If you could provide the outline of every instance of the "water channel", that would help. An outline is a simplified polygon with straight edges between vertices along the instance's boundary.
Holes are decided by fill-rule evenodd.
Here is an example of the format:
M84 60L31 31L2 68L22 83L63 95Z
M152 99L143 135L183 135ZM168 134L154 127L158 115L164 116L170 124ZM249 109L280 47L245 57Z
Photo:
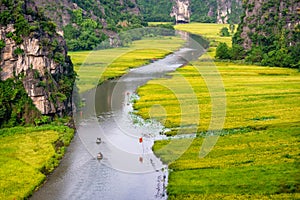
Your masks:
M130 200L167 199L166 189L168 178L167 167L152 153L152 146L154 141L163 137L159 134L163 127L158 123L134 123L136 116L132 115L132 99L135 98L135 92L137 88L147 83L149 80L162 77L166 77L167 73L171 72L184 65L189 61L196 59L204 52L203 48L186 33L184 35L187 42L185 46L176 52L162 59L145 66L131 70L129 73L117 80L111 80L106 82L95 89L83 94L86 104L84 112L77 116L77 132L65 156L62 160L60 166L48 177L46 183L30 198L34 200L73 199ZM98 160L97 155L100 151L104 159ZM97 145L96 141L97 137L101 138L101 143Z

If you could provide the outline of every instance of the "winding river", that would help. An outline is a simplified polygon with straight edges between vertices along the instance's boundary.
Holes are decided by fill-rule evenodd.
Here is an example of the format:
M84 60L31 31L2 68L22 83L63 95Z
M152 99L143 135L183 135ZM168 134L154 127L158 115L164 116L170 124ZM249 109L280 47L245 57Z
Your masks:
M152 146L155 140L161 138L160 133L163 127L159 124L154 122L148 123L132 123L138 119L130 113L133 111L132 105L132 101L135 97L135 92L137 88L147 83L149 80L162 77L166 77L167 73L171 72L184 65L189 61L196 59L204 52L203 48L193 40L186 32L183 36L187 41L186 45L178 51L162 59L145 66L132 70L127 74L117 80L108 81L98 87L84 94L85 104L84 112L77 116L77 132L70 146L59 167L47 178L47 182L36 192L32 195L31 199L45 200L62 199L91 199L124 200L167 199L166 189L168 178L167 167L152 153ZM103 156L101 160L97 159L97 155L100 151ZM101 138L101 143L97 145L96 140L97 136Z

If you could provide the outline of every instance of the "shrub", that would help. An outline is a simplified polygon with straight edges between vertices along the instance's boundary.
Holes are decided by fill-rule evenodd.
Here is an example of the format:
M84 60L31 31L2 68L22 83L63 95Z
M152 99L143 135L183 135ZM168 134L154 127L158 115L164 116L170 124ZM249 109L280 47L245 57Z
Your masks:
M24 50L19 47L18 47L14 50L14 54L17 55L22 55L24 52Z
M225 43L220 43L217 48L216 50L216 54L215 57L221 59L229 59L231 58L231 54L230 50L231 51L227 44Z
M0 40L0 50L2 50L6 45L4 40Z
M220 31L220 36L225 37L229 37L230 35L229 31L227 27L223 27Z

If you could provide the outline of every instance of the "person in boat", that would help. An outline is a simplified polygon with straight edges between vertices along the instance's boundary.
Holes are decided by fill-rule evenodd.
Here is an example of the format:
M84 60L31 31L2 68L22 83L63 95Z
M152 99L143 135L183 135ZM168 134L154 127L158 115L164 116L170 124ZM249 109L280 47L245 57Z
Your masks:
M101 142L101 138L97 138L96 141L97 144L100 144Z
M103 157L102 153L100 151L97 155L97 159L101 160Z

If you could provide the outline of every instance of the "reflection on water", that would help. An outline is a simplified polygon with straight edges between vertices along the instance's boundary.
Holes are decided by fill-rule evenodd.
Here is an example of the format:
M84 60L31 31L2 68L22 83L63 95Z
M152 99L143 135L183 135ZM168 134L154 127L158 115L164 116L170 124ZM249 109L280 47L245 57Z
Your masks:
M170 55L163 59L140 68L132 70L126 75L119 79L106 82L96 89L85 93L83 96L86 100L86 106L82 114L78 116L78 120L77 133L60 165L48 179L45 185L33 195L32 199L100 199L119 200L128 199L132 200L151 199L167 199L166 188L168 177L167 168L163 164L152 152L152 146L155 139L161 138L160 133L163 127L159 124L154 122L152 123L139 125L133 123L134 119L130 113L133 111L132 105L130 100L137 88L152 79L162 77L167 73L175 70L179 67L185 64L193 58L198 58L203 49L196 51L190 48L184 48L175 54ZM97 155L100 151L103 156L102 160L97 160ZM96 141L97 137L101 137L101 143L97 145Z

